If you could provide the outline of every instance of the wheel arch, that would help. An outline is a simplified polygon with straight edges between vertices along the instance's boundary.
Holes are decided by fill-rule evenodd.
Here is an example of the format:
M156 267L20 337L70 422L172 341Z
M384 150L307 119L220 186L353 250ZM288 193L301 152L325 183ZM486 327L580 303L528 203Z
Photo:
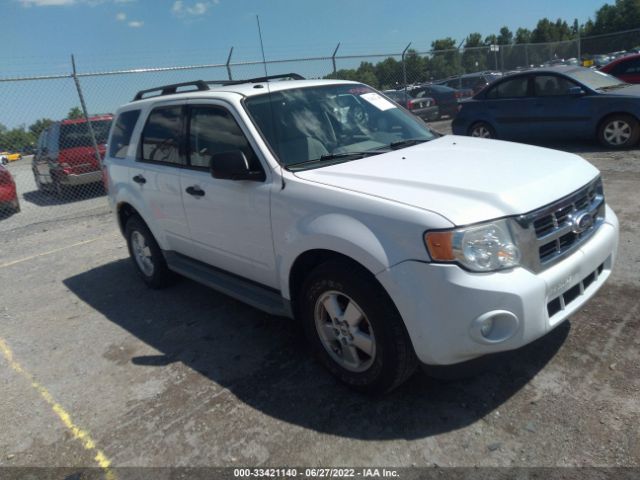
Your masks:
M317 248L302 252L294 261L289 271L287 288L293 312L296 313L298 295L304 281L307 277L314 269L323 264L332 261L338 261L352 265L357 268L370 274L373 279L377 282L375 278L375 273L361 263L346 255L333 250ZM383 288L381 283L379 287Z

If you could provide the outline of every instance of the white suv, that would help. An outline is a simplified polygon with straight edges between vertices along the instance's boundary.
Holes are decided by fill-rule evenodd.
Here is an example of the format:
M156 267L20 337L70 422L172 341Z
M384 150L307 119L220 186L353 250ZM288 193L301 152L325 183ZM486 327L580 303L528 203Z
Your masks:
M275 315L293 316L303 322L312 350L330 371L351 386L368 391L389 391L411 375L417 364L450 365L495 352L516 349L546 334L587 302L609 277L617 251L618 223L614 212L606 205L598 170L576 155L512 143L436 134L418 119L370 87L356 82L299 79L294 74L213 85L200 81L139 92L133 101L119 109L111 133L105 162L110 201L139 274L150 287L165 287L174 271Z

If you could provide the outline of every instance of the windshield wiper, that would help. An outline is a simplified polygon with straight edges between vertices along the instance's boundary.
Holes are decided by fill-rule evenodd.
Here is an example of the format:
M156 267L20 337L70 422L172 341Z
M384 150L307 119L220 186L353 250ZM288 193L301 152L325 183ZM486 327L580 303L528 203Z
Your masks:
M368 151L346 152L326 154L322 155L318 158L295 163L287 165L290 168L296 168L300 166L334 160L353 160L384 153L384 151L376 150L378 151Z
M627 86L631 84L625 83L618 83L620 84L609 85L607 86L599 87L595 90L606 90L622 88Z
M429 141L429 139L419 138L409 139L401 140L390 143L388 147L395 150L422 143Z

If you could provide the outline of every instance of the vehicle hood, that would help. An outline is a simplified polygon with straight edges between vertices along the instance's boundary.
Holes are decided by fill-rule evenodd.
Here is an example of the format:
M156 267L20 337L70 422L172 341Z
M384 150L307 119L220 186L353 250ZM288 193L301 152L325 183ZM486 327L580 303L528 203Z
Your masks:
M609 90L605 92L601 92L608 95L621 96L627 96L640 97L640 84L630 84L626 86L618 89L613 90Z
M449 135L415 146L353 161L294 173L298 178L382 198L438 213L456 225L465 225L511 215L527 213L568 195L594 179L599 173L597 169L577 155L549 149L507 142Z

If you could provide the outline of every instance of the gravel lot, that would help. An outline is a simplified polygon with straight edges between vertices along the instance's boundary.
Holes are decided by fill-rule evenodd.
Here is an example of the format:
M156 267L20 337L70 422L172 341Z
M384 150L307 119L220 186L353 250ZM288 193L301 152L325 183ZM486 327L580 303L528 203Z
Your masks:
M437 380L420 373L392 394L374 400L346 390L308 356L300 328L291 320L272 317L187 280L161 292L146 289L129 264L125 243L106 209L104 196L48 207L48 219L22 188L23 213L0 221L0 274L3 284L0 307L0 466L96 466L101 452L114 466L434 466L640 466L640 275L640 150L610 153L594 145L571 144L562 148L582 155L602 171L607 199L621 220L620 255L614 274L592 302L557 330L526 348L496 357L470 379ZM10 167L15 171L30 167L28 159ZM438 122L434 127L446 133L450 122Z

